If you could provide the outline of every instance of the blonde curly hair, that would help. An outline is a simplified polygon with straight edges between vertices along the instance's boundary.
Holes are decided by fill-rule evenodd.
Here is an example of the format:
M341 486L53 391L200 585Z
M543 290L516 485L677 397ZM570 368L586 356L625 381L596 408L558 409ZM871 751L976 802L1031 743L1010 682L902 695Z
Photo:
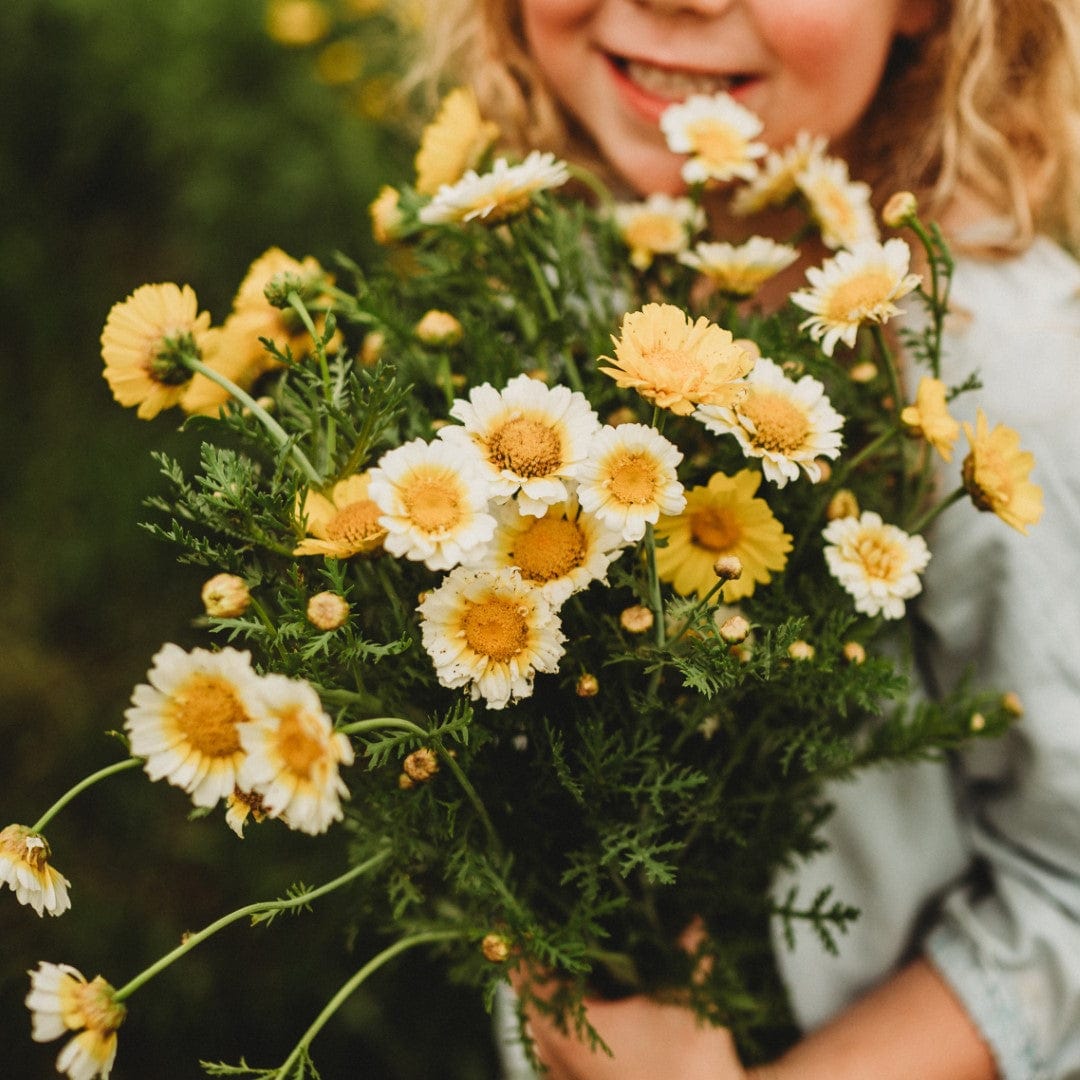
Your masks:
M853 173L871 184L879 207L897 189L915 191L927 216L950 222L959 204L1001 222L1005 229L974 246L1003 253L1021 250L1043 232L1080 251L1080 0L940 0L933 25L916 39L897 38L880 88L849 144L860 147L856 161L848 156ZM428 113L436 96L449 85L467 83L475 90L484 115L500 123L508 149L545 149L598 166L594 149L547 89L527 49L518 0L428 0L426 32L409 86L425 91Z

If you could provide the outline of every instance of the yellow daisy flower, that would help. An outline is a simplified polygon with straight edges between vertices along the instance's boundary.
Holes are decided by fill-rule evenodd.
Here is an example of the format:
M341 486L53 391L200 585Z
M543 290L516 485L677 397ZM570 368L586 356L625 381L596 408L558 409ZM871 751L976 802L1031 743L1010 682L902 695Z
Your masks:
M798 257L797 248L760 236L754 236L740 245L717 242L701 242L691 251L679 255L679 261L695 269L710 280L719 291L733 297L750 297L770 278L793 263Z
M763 124L759 118L726 93L713 95L695 94L668 108L661 116L660 125L670 149L675 153L692 155L682 168L682 177L689 184L752 178L758 172L755 160L767 154L767 145L753 141L762 131Z
M31 906L39 917L46 912L53 916L60 916L72 906L67 890L71 883L49 863L50 850L45 838L22 825L12 824L0 830L0 886L7 884L15 893L19 903Z
M99 975L90 982L74 967L41 961L37 969L30 972L31 988L25 1002L31 1013L33 1041L44 1042L55 1040L70 1031L79 1033L64 1046L56 1061L56 1070L74 1080L104 1080L110 1075L116 1054L118 1029L126 1015L125 1006L114 999L115 989Z
M539 589L524 581L516 569L489 570L460 567L449 573L439 588L426 594L419 607L423 645L434 662L439 683L449 688L469 687L472 700L483 698L490 709L502 709L513 702L531 696L536 672L555 672L564 653L564 639L558 614Z
M655 527L657 540L666 540L666 545L658 545L656 552L657 570L661 580L670 582L680 595L695 594L702 599L718 582L715 568L718 558L735 555L742 565L742 574L724 584L718 597L728 604L752 595L758 584L768 584L773 574L785 568L792 540L764 500L755 496L762 475L743 469L732 477L718 471L706 484L687 490L685 509L677 515L661 517Z
M435 195L443 185L455 184L469 169L474 169L499 136L499 126L482 118L474 92L466 88L458 88L449 92L443 100L435 119L423 130L415 160L416 176L415 188L418 193L429 196Z
M868 184L850 179L846 162L840 159L820 155L810 156L803 168L796 175L796 182L820 231L822 241L831 249L850 248L878 237L877 223L870 202L871 190Z
M834 520L821 532L827 544L823 552L830 572L855 601L855 610L871 616L881 615L886 619L900 619L904 613L906 600L921 592L922 584L919 575L929 562L930 552L921 536L912 536L895 526L884 523L879 514L866 510L858 517L842 517Z
M953 447L960 434L960 425L948 412L946 401L946 387L942 381L925 375L918 385L915 403L904 408L901 413L901 420L914 434L922 436L947 461L951 461Z
M1019 435L1014 430L1000 424L990 431L986 417L981 408L977 414L975 429L965 422L963 426L970 445L970 450L962 465L963 480L975 506L982 511L991 511L1012 527L1026 535L1029 526L1039 522L1043 511L1042 488L1027 480L1034 465L1034 455L1019 448Z
M400 191L389 185L383 185L378 194L369 207L373 236L377 242L384 245L390 243L401 235L404 216L400 208Z
M293 555L321 555L332 558L345 559L360 554L367 554L380 549L386 536L386 529L379 522L382 511L370 495L370 473L351 475L336 483L327 496L311 489L297 495L297 518L306 521L307 538L294 549Z
M196 293L189 287L167 283L140 286L124 301L112 306L100 338L105 377L116 401L125 406L138 405L137 414L140 419L151 419L163 410L179 403L194 375L181 359L186 355L199 359L211 336L209 312L198 313Z
M894 302L916 289L920 281L919 275L908 273L910 250L903 240L894 237L882 244L872 241L861 244L849 251L842 251L821 266L808 269L806 276L812 288L791 294L791 301L812 314L800 324L800 329L808 329L812 340L821 341L824 355L831 356L838 340L854 348L859 327L866 322L884 323L902 311Z
M339 765L352 765L355 756L347 735L333 730L333 724L311 684L279 675L267 675L261 681L265 715L239 732L246 756L239 770L237 788L261 796L261 812L272 818L281 818L289 827L315 836L326 831L333 822L342 819L341 799L350 793L339 775Z
M691 235L705 227L705 213L692 199L655 193L642 202L616 204L613 211L616 228L630 252L630 262L638 270L647 270L657 255L677 254L686 250Z
M215 652L197 648L188 653L175 644L166 644L154 657L147 684L140 684L133 690L132 705L125 712L125 725L133 756L145 758L145 771L154 782L163 778L191 795L195 806L210 807L233 792L244 753L240 737L241 728L264 714L258 676L250 666L250 653L228 648Z
M731 202L731 209L736 215L747 216L760 212L772 206L780 206L788 202L798 191L797 177L809 167L812 161L822 158L827 145L827 139L823 136L813 136L804 131L799 133L795 142L782 150L771 150L766 156L757 174L735 192Z

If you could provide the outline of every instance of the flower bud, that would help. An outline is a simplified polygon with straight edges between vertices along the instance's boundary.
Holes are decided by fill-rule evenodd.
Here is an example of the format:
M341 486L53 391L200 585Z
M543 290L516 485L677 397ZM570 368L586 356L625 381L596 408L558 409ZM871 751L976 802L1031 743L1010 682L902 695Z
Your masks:
M421 748L407 755L403 763L404 775L415 783L423 783L431 779L439 770L438 760L434 751L429 748Z
M717 558L713 566L713 572L719 579L725 582L732 581L740 578L743 572L743 564L737 555L724 555Z
M488 933L481 942L481 949L485 958L492 963L504 963L510 955L510 944L503 935L496 933Z
M605 422L608 426L617 427L623 424L637 422L637 417L633 409L627 406L621 406L613 411L607 418Z
M980 732L985 729L987 721L985 717L982 713L976 712L971 715L969 723L970 730L975 733Z
M416 325L414 331L418 339L426 345L435 346L450 346L460 341L463 335L463 329L461 324L451 313L433 309L427 312Z
M1020 698L1015 692L1009 691L1002 696L1001 703L1003 709L1008 713L1015 718L1019 718L1023 715L1024 711L1023 705Z
M856 641L847 641L842 648L842 654L845 662L854 665L859 665L865 662L866 656L866 651L862 644Z
M828 520L832 521L850 517L857 517L861 514L857 498L849 489L840 489L831 498L826 509L826 516Z
M787 651L790 658L797 661L807 661L813 659L816 651L814 646L803 640L796 640L789 646Z
M646 632L653 626L654 618L652 611L647 607L640 605L634 605L623 610L620 616L620 624L627 632L637 634Z
M234 618L243 614L251 604L250 592L244 579L235 574L219 573L206 581L201 590L201 598L208 615L215 618Z
M597 677L590 673L585 673L580 676L576 684L576 692L577 696L585 698L596 696L599 692L600 687Z
M400 198L399 191L385 184L369 207L373 235L377 243L385 245L399 238L402 232L403 216L399 206Z
M323 591L311 597L308 603L306 613L308 621L319 630L326 631L336 630L346 623L350 613L350 606L344 598L331 591Z
M386 344L386 336L382 331L374 330L366 334L362 343L359 356L360 363L364 366L370 367L375 365L381 357Z
M900 191L893 194L886 203L882 212L882 221L886 226L896 229L900 228L914 219L917 213L918 205L915 195L909 191Z
M849 372L849 376L852 381L861 384L869 383L875 379L878 375L878 368L872 361L863 361L853 365Z
M750 632L750 624L743 615L732 615L719 628L719 635L724 642L730 645L740 644L747 638Z

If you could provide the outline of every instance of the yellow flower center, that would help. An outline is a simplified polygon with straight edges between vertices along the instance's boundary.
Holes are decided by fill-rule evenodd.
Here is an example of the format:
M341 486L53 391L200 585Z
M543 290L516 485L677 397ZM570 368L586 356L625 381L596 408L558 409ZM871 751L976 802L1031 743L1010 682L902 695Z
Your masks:
M525 579L542 584L560 578L582 565L586 552L585 536L577 523L564 518L548 516L537 520L517 538L511 557Z
M785 395L767 391L754 390L738 407L738 412L753 423L755 431L752 436L753 444L765 451L785 455L790 455L805 448L811 428L806 412Z
M487 657L496 662L506 662L522 651L528 639L529 626L519 607L507 599L492 596L469 607L464 616L462 625L467 645L478 655Z
M895 283L892 275L883 269L871 268L851 277L834 288L824 306L823 316L830 321L839 322L861 319L888 300L893 291Z
M546 476L554 471L563 463L562 446L558 433L546 424L534 418L517 417L500 426L488 440L488 458L500 468L509 470L518 476L528 478Z
M855 217L850 199L846 197L843 190L831 185L824 185L814 192L814 201L819 205L819 216L826 218L833 225L833 231L849 236L855 230Z
M702 119L688 125L687 134L696 155L715 165L722 165L739 161L745 156L745 140L729 125L719 123L713 119Z
M624 234L625 241L631 249L652 252L671 252L679 250L685 240L685 231L683 225L677 220L669 215L654 213L643 213L635 218L627 227Z
M1011 499L1012 486L1011 473L1007 462L988 447L982 446L977 453L969 454L963 465L963 478L973 502L978 509L993 511L1008 506Z
M863 531L855 541L854 546L856 556L868 577L887 582L895 581L901 574L906 562L905 550L900 546L887 540L884 535L876 531Z
M643 352L642 357L646 364L649 377L657 388L683 385L687 380L699 377L703 374L703 364L700 356L685 349L679 349L661 345Z
M654 501L658 479L656 463L650 455L639 453L624 453L610 463L607 485L610 493L617 501L625 505L643 505Z
M462 522L464 513L456 483L448 482L448 478L441 474L416 477L410 486L403 492L402 499L409 519L420 530L433 534L450 531Z
M693 513L690 517L690 529L692 540L697 546L705 548L714 553L728 552L734 549L741 538L741 531L737 517L724 507L707 506Z
M103 1034L114 1031L121 1025L126 1013L126 1007L113 1000L114 989L101 976L97 976L88 983L79 985L76 993L82 1013L83 1024L88 1030Z
M351 544L361 545L370 540L383 530L378 521L381 511L377 504L368 498L341 507L337 514L326 526L326 539L334 541L344 541Z
M296 776L306 780L310 779L313 767L325 755L321 740L313 736L303 711L298 708L293 708L282 714L276 738L277 749L288 770Z
M173 696L170 705L171 720L195 750L207 757L216 758L230 757L241 749L237 725L251 720L232 684L225 679L216 676L197 673L189 677Z

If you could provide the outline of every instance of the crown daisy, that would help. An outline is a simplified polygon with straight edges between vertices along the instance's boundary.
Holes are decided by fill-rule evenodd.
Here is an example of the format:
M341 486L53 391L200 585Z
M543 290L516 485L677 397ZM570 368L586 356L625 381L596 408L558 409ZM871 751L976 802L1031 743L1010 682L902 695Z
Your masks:
M695 269L710 280L718 291L733 297L750 297L770 278L793 263L798 257L797 248L760 236L754 236L739 246L723 242L701 242L693 250L679 255L679 261Z
M949 414L946 402L946 388L943 382L929 376L923 376L918 385L915 403L904 408L901 413L901 420L913 433L921 436L947 461L951 461L954 445L960 434L960 424Z
M32 907L36 914L58 916L71 908L71 902L68 893L70 882L49 864L50 849L44 837L21 825L11 824L0 831L0 885L8 885L15 893L19 903Z
M294 550L293 554L298 556L319 555L341 559L372 552L381 548L387 533L379 521L382 511L369 494L371 478L369 473L351 475L336 483L327 496L311 489L297 495L297 517L304 522L308 536Z
M877 221L870 203L871 189L866 183L850 180L847 163L841 159L815 154L809 156L803 168L796 173L796 185L806 200L811 215L817 224L824 244L831 249L850 248L878 237Z
M804 131L799 133L792 144L782 150L769 150L756 175L736 191L731 201L731 211L737 215L746 216L758 213L770 207L784 205L799 191L797 179L814 161L823 157L828 141L824 136L814 136Z
M970 445L970 450L962 465L963 482L975 506L980 510L992 512L1019 532L1026 534L1029 526L1038 523L1043 513L1042 489L1028 480L1035 459L1031 452L1021 451L1017 432L1001 424L990 429L985 415L981 409L977 413L975 429L965 421L963 426Z
M756 161L768 152L764 143L754 141L764 128L761 120L725 92L714 96L698 94L668 108L661 117L660 124L669 148L675 153L692 155L682 168L682 177L689 184L728 181L734 179L749 179L757 173Z
M415 188L419 194L431 196L437 193L442 186L457 182L467 170L475 168L500 134L498 125L482 118L476 98L471 90L457 87L445 96L433 121L423 130L415 160L416 177Z
M703 229L706 222L704 210L691 199L684 197L674 197L661 193L654 193L642 202L616 204L613 211L616 228L630 252L630 262L638 270L647 270L657 255L674 255L686 250L691 235Z

